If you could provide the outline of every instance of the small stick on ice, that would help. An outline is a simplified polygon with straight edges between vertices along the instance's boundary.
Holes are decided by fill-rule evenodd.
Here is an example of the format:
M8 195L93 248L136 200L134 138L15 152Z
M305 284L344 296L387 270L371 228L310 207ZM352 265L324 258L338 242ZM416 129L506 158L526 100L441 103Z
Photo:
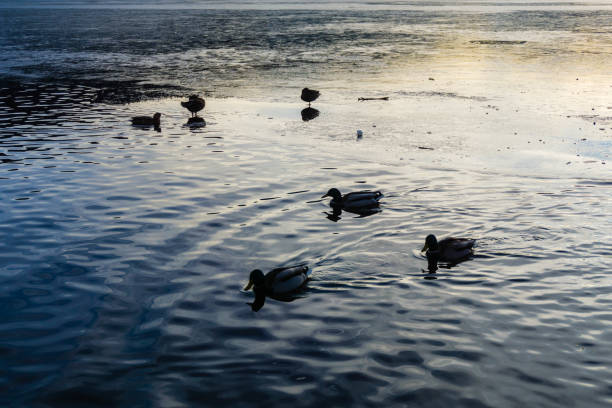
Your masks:
M385 100L385 101L389 100L389 97L380 97L376 98L366 97L359 97L358 100L359 101L379 100Z

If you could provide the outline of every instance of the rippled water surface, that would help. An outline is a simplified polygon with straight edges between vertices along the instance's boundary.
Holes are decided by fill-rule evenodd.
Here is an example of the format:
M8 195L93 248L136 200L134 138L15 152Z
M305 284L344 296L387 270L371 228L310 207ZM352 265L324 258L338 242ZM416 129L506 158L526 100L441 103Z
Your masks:
M612 177L609 160L612 143L611 59L612 13L596 6L509 10L510 5L498 8L380 11L212 10L95 10L48 10L4 9L0 11L0 232L0 401L3 406L264 406L268 405L513 407L604 406L612 404L612 246ZM268 269L305 262L312 268L312 280L289 303L268 298L260 312L251 311L252 294L241 290L253 268ZM421 248L428 233L477 238L477 247L472 260L428 274ZM344 212L337 218L321 197L332 186L344 192L367 189L383 190L382 212L366 217ZM186 127L188 114L178 102L191 91L206 95L205 128ZM304 85L321 90L317 117L303 122L299 92ZM162 112L160 131L129 126L131 116ZM384 97L390 101L357 102L358 97Z

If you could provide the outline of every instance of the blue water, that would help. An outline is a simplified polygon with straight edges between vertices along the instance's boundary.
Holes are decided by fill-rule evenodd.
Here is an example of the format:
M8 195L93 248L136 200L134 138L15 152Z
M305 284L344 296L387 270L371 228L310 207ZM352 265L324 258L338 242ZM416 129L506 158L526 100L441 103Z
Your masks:
M188 11L163 1L161 9L125 8L0 8L0 405L11 407L80 406L325 406L598 407L612 404L612 277L612 210L610 73L612 12L598 3L462 3L457 5L317 3L317 11L270 3L263 10L207 9L196 1ZM268 298L260 312L251 311L252 294L241 290L253 268L268 269L305 262L312 268L312 281L288 303ZM477 238L474 258L430 274L421 248L428 233ZM364 218L345 212L335 219L322 196L331 186L347 191L379 188L385 195L381 212ZM179 100L194 91L206 95L205 128L190 128ZM303 123L299 90L307 85L321 90L317 118ZM162 112L161 132L129 126L130 116ZM389 101L356 102L359 96L390 97Z

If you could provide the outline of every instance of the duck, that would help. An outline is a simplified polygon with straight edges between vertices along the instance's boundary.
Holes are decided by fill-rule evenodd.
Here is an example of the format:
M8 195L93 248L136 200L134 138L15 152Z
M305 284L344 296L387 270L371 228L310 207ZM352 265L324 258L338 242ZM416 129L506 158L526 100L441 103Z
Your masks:
M309 277L312 272L306 264L277 268L270 271L264 275L262 271L258 269L251 271L248 284L242 289L247 291L252 288L256 295L276 296L281 295L288 294L302 287Z
M131 118L132 124L132 125L139 126L152 126L159 127L160 125L160 121L161 113L158 112L153 115L153 117L145 116L139 116L133 117Z
M189 100L185 102L181 102L181 106L182 106L187 109L192 113L192 117L197 117L197 112L203 110L205 106L205 100L197 95L191 95L190 97L189 95Z
M320 198L332 197L329 207L343 209L349 211L356 211L374 208L379 206L379 201L384 195L379 191L365 191L353 192L343 195L340 192L337 188L332 188Z
M320 95L320 91L314 90L307 88L303 88L301 94L301 98L303 101L308 102L310 108L310 106L311 102L315 101Z
M425 244L420 252L426 251L426 255L428 260L430 270L432 269L437 269L437 262L442 262L451 264L455 264L465 260L473 254L473 247L476 241L474 239L464 238L457 238L449 237L438 241L435 235L431 234L426 237Z

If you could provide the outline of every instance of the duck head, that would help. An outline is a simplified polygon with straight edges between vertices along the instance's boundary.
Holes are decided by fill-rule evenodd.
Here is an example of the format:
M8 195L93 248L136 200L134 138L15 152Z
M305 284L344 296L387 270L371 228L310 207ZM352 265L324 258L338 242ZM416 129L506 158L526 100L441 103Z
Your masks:
M341 201L342 200L342 196L339 190L335 188L330 188L327 193L320 198L331 197L335 200Z
M438 250L438 242L436 237L432 234L431 234L426 237L425 244L421 251L422 252L427 250L434 251Z
M258 287L262 287L265 283L265 279L264 275L262 271L258 269L254 269L250 274L249 281L247 285L245 286L243 290L250 290L254 285L256 291Z

